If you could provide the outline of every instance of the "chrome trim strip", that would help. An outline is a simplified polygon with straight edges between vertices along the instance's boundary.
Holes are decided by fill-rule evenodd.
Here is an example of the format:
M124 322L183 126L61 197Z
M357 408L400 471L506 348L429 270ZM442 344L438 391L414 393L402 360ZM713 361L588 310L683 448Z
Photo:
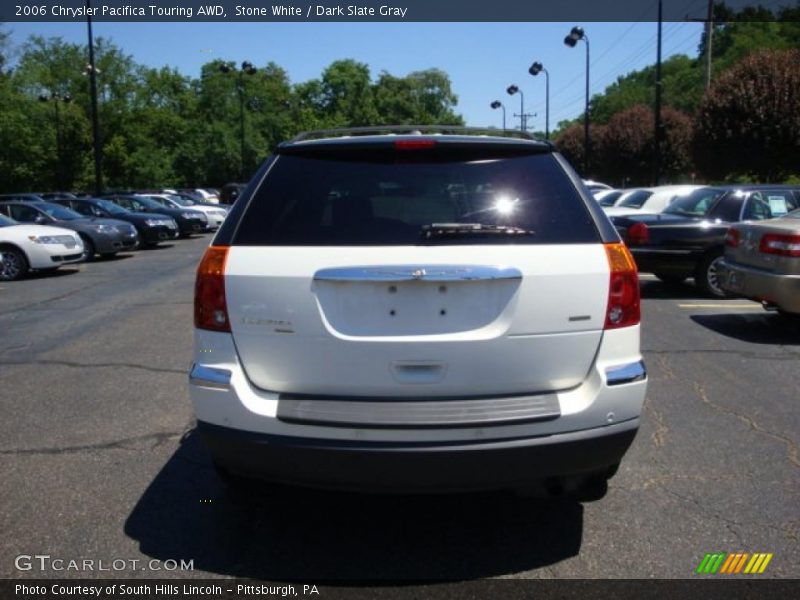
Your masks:
M557 419L561 414L557 393L525 396L507 396L456 400L428 397L414 399L396 398L380 398L347 400L281 397L278 404L277 419L288 422L335 427L404 428L481 427Z
M636 362L618 366L610 367L606 369L606 377L607 385L612 386L646 380L647 376L646 369L643 361L641 360Z
M384 282L425 281L433 282L522 279L522 274L518 269L511 267L484 265L434 265L424 264L420 265L353 266L321 269L314 274L314 281L363 282Z
M195 363L192 366L189 376L190 384L210 388L225 390L230 388L230 384L232 373L230 370L206 366Z

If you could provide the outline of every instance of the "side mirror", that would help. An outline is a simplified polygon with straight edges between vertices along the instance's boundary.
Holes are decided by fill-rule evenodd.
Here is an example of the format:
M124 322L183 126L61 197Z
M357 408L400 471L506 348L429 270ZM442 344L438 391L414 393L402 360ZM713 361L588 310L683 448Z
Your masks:
M34 222L41 225L43 224L47 224L49 222L47 218L40 214L35 217Z

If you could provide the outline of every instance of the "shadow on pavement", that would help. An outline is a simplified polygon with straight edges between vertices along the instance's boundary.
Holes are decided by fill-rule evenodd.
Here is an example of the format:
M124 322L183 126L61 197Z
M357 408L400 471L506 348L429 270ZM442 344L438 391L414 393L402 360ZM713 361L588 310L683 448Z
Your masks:
M401 496L350 494L265 486L244 497L232 497L217 479L197 432L192 430L145 491L125 523L125 533L139 542L141 551L152 558L194 560L194 570L241 577L275 580L397 581L402 580L460 580L510 574L556 563L579 553L583 527L583 507L575 501L548 502L525 499L509 494Z
M97 255L93 256L91 260L86 262L102 263L117 262L123 260L128 259L133 257L132 251L126 250L127 251L122 251L112 254L101 255Z
M141 246L137 249L140 251L148 251L163 250L175 247L175 243L157 243L159 244L151 245Z
M688 279L684 282L680 283L665 283L660 281L646 280L640 280L640 293L642 299L708 299L694 284L692 279Z
M22 280L46 279L63 277L76 274L80 272L80 269L73 267L63 267L45 271L29 271Z
M793 319L765 311L757 314L734 314L692 315L690 318L697 323L717 333L745 342L761 344L800 345L800 319Z

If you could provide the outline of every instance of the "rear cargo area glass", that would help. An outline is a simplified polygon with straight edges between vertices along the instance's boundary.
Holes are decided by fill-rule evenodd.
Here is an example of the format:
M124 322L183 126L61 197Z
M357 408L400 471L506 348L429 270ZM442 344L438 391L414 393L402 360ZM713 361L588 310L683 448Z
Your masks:
M415 153L380 153L372 157L280 155L250 202L238 226L232 243L247 246L328 246L450 244L567 244L598 243L601 238L584 202L556 160L549 153L493 158L431 156L430 161ZM515 229L515 234L451 235L424 239L421 235L427 225L456 223Z

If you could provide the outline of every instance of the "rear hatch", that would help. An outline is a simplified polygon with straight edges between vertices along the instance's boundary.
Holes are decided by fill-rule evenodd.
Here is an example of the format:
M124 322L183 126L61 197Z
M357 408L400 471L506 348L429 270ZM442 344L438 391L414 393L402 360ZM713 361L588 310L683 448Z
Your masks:
M225 291L232 333L242 365L254 386L283 393L357 397L444 396L450 397L547 392L575 387L587 377L600 343L608 302L609 268L604 246L587 206L550 150L531 143L498 145L440 141L407 146L390 142L296 146L281 153L248 203L232 238L225 271Z

